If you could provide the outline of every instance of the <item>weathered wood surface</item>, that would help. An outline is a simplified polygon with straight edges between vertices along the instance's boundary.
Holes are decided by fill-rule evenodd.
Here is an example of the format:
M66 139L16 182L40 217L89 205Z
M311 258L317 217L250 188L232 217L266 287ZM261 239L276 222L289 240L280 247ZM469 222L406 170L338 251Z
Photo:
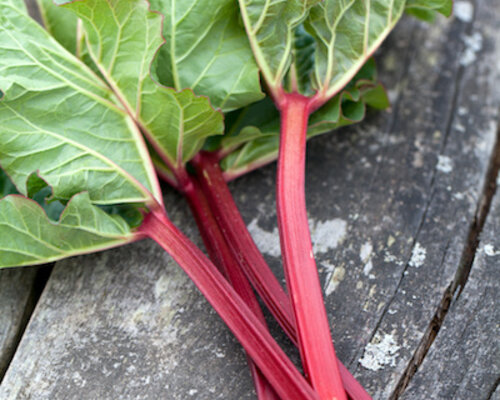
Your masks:
M313 140L309 149L307 195L313 238L338 354L377 400L392 397L414 356L427 341L428 331L460 273L476 211L483 198L486 177L498 126L499 40L500 7L496 0L485 0L472 3L460 1L473 7L472 15L465 6L453 21L441 20L431 27L408 19L400 24L379 55L379 67L394 104L391 112L372 114L361 125ZM155 245L146 241L121 249L58 263L0 389L0 399L190 399L249 399L254 397L243 353L215 314L170 259ZM270 166L234 182L231 188L255 237L278 276L282 277L274 207L274 166ZM194 225L180 199L171 193L167 199L168 209L179 225L196 239Z
M457 300L453 302L436 339L423 363L404 396L402 400L439 399L464 399L489 400L497 388L500 378L500 228L500 190L498 190L481 237L479 248L469 277L463 291Z
M28 268L24 269L0 270L0 381L1 381L13 355L23 330L33 308L33 292L37 275L37 268Z

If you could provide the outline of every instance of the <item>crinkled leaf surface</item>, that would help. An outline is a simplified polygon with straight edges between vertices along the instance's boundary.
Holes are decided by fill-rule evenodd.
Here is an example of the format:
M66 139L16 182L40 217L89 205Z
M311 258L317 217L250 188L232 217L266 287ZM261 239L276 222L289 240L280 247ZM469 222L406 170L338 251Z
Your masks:
M313 79L314 86L319 90L324 92L327 99L338 93L347 84L366 61L379 46L396 24L403 12L405 5L405 0L369 0L365 1L349 0L325 0L312 7L305 23L306 30L316 39L315 65Z
M80 45L80 38L77 33L77 23L78 19L74 14L69 11L57 6L56 4L61 4L69 0L37 0L37 1L44 26L49 33L64 47L70 52L74 54L78 53L77 49Z
M294 41L294 31L306 16L308 10L316 1L292 0L239 0L241 14L255 58L261 70L263 76L271 90L280 86L283 79L290 65L291 59L291 53Z
M83 22L88 49L93 60L128 112L139 124L157 151L163 155L169 166L179 167L195 155L202 146L207 136L221 134L223 130L222 114L212 108L207 98L195 96L192 90L183 90L179 92L162 86L153 80L150 72L153 59L163 41L161 34L162 16L150 11L148 2L144 0L116 0L112 1L92 0L85 0L70 3L64 6L74 11Z
M233 0L151 0L151 7L164 15L163 33L167 44L160 49L158 60L157 69L160 80L164 85L177 89L191 88L196 94L208 96L213 106L225 112L240 108L264 98L260 88L258 68L248 43L245 31L239 22L239 11L237 2Z
M161 195L156 185L154 171L139 131L127 113L118 105L114 95L96 75L78 60L68 53L35 22L26 15L8 4L0 3L0 88L5 96L0 102L0 163L22 194L27 195L26 181L29 175L36 171L53 189L55 199L67 199L84 190L88 191L91 201L97 204L107 204L151 201L151 191L159 200Z
M133 236L127 223L119 216L111 216L92 204L87 193L81 193L72 198L63 212L58 223L50 220L44 210L35 201L19 195L10 195L0 199L0 268L6 267L39 264L45 263L71 256L100 250L120 245L133 240Z
M272 89L281 86L283 78L287 73L295 89L304 94L310 95L313 89L321 92L322 96L325 100L334 96L349 82L372 54L380 45L399 19L405 9L405 0L371 0L361 1L355 0L293 1L277 0L239 0L242 16L255 58L267 83ZM303 33L302 22L308 34ZM290 65L293 69L288 72ZM418 0L423 2L431 0Z

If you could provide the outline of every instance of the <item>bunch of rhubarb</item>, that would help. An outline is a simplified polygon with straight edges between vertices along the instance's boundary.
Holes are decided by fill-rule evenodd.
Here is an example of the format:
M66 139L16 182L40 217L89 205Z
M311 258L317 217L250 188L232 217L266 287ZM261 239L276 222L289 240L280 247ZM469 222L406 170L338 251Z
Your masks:
M171 255L196 285L245 348L258 399L367 399L371 398L336 357L323 300L309 232L304 193L304 167L307 139L362 120L367 106L382 110L388 106L387 95L377 79L373 55L405 11L424 20L432 19L436 13L451 14L452 0L150 0L77 0L73 2L37 0L44 27L33 20L20 0L0 0L0 268L43 264L76 255L103 250L151 237ZM287 290L282 288L253 241L232 198L226 182L278 159L277 193L277 215ZM198 226L209 258L183 235L169 219L158 178L185 195ZM271 336L254 290L301 353L302 375Z

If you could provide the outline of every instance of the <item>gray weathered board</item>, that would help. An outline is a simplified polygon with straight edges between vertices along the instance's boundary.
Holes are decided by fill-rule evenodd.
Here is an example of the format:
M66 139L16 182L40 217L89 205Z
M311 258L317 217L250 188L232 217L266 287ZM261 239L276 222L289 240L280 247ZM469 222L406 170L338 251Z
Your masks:
M23 269L0 270L0 381L3 376L15 351L21 333L33 308L33 292L37 275L37 268L27 268Z
M429 26L407 19L400 23L378 56L381 74L394 104L390 112L370 113L363 123L311 141L308 151L307 198L313 238L338 354L377 400L394 397L416 353L421 353L433 322L460 276L475 216L485 193L487 172L493 152L499 114L500 5L497 0L457 1L456 17ZM175 263L153 243L142 242L123 248L57 263L0 388L0 399L254 399L244 355L234 339ZM250 229L277 275L282 277L274 207L274 169L272 165L234 182L231 187ZM200 245L197 233L181 198L169 190L165 199L171 217ZM410 382L410 393L415 390L417 380ZM424 362L419 380L428 368ZM285 348L291 345L279 337Z
M438 336L404 396L402 400L439 399L464 399L489 400L499 385L500 357L500 189L494 199L481 239L474 263L464 289L456 301L452 303Z

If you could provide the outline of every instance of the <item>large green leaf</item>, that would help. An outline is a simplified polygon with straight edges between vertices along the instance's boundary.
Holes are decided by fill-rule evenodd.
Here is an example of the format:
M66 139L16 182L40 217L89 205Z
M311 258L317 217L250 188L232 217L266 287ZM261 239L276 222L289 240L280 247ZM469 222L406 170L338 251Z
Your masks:
M79 48L81 45L81 38L78 32L78 19L74 14L69 11L57 6L56 4L61 4L69 0L37 0L37 1L44 26L49 33L64 47L73 54L79 55Z
M177 89L191 88L199 95L207 95L214 106L225 112L240 108L259 100L263 97L260 89L259 72L250 49L244 28L240 25L238 5L235 0L151 0L151 7L164 15L163 33L167 44L160 49L157 68L160 81L167 86Z
M366 61L380 45L398 21L404 10L405 0L368 0L364 1L352 0L325 0L312 7L305 23L306 28L316 41L315 65L313 79L314 86L323 93L325 98L330 98L340 91L353 77Z
M148 2L144 0L115 0L111 1L93 0L86 0L70 3L64 6L76 13L83 22L88 47L91 57L130 115L135 119L149 139L171 167L178 168L195 155L203 145L205 137L222 133L223 129L222 115L212 108L207 98L195 96L191 90L176 91L162 86L153 80L150 72L152 60L163 41L161 34L162 16L150 11Z
M107 204L151 201L151 192L161 199L156 183L154 171L139 131L133 121L117 103L111 90L90 70L78 60L68 53L35 22L17 8L5 3L0 3L0 88L5 97L0 102L0 163L22 194L27 195L27 179L35 170L52 188L56 199L67 199L84 190L88 191L91 201L97 204Z
M50 220L43 209L34 201L19 195L10 195L0 199L0 268L15 266L42 264L75 255L97 251L127 243L134 239L129 227L121 217L109 215L91 203L88 193L81 193L72 198L63 212L58 223Z
M295 29L305 18L308 10L316 1L292 0L239 0L241 14L254 55L266 82L272 92L280 86L290 65Z

